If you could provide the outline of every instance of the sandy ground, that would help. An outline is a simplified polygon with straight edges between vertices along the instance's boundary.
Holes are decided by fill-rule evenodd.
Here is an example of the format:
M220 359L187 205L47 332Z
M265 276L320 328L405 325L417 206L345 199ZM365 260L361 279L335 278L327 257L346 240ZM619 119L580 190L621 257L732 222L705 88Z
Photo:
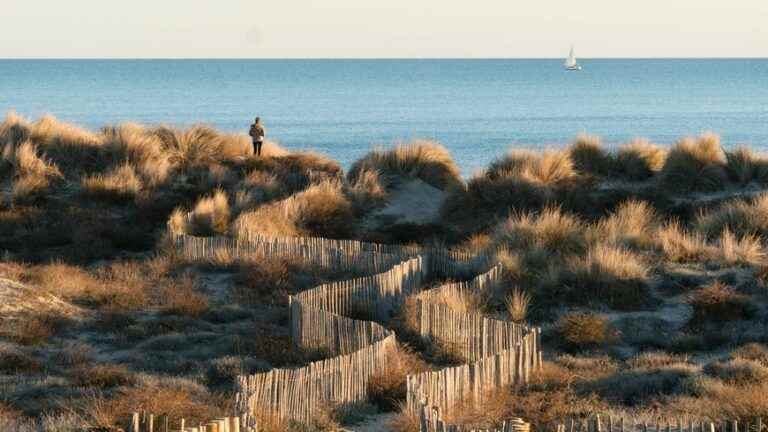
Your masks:
M355 426L351 426L342 430L349 432L387 432L391 430L388 427L389 422L397 415L393 413L385 413L372 416L365 422Z
M27 317L31 314L38 313L43 314L50 313L59 316L71 317L83 315L85 312L81 309L50 294L42 294L37 292L32 288L23 284L8 279L0 278L0 316L9 321L22 317Z
M390 192L386 206L371 213L363 224L367 229L374 229L386 225L405 223L420 224L427 224L436 222L439 218L440 209L446 197L445 192L426 183L419 179L415 179L402 183L394 190Z

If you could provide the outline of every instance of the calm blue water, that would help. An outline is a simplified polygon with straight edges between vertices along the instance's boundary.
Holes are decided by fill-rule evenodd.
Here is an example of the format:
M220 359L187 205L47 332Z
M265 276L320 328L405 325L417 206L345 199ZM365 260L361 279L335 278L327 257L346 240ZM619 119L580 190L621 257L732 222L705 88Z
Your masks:
M564 72L561 60L111 60L0 60L0 111L12 109L30 118L49 112L62 119L93 127L124 121L179 124L205 122L226 130L245 130L256 113L265 120L269 136L289 148L313 149L336 158L346 165L375 145L418 137L434 138L447 145L467 175L512 146L537 148L562 145L582 131L602 135L608 143L618 143L640 135L667 144L682 136L711 130L721 134L726 145L747 144L768 150L768 60L583 60L583 72Z

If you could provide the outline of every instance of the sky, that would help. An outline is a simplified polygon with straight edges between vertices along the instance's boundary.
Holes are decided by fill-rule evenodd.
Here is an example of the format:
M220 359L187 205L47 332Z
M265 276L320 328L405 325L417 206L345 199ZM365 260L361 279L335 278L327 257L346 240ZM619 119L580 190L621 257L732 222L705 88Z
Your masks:
M2 0L0 31L0 58L448 58L548 58L565 56L570 46L575 45L579 57L768 57L768 0L339 0Z

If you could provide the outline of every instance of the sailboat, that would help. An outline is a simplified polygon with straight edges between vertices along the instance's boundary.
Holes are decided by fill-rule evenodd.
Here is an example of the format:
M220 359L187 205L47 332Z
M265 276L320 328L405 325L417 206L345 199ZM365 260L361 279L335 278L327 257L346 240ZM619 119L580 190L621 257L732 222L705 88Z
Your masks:
M564 64L566 70L574 71L578 71L582 70L582 66L578 64L575 56L573 47L572 46L569 55Z

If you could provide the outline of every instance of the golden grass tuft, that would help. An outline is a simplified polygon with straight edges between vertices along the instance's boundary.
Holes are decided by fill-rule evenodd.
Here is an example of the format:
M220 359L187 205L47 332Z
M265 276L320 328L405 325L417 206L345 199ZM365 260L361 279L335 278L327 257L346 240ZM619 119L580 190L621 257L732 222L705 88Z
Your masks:
M596 242L600 241L615 245L633 248L646 248L654 242L654 232L659 222L659 218L655 210L651 205L644 201L629 200L619 205L611 214L594 225L590 227L588 235L592 241Z
M211 236L219 234L223 234L228 231L230 222L230 210L229 201L226 192L221 189L217 189L212 195L203 197L198 200L191 212L187 213L182 208L177 208L172 214L170 220L170 225L175 232L198 236Z
M583 236L584 224L575 216L564 212L558 207L546 207L540 214L530 213L523 213L512 216L497 226L493 233L493 237L496 244L513 250L526 249L542 249L554 254L564 254L581 251L585 248Z
M357 214L363 214L382 205L387 197L386 183L378 171L371 169L367 169L358 173L351 184L347 187L347 192Z
M571 183L578 179L578 175L568 152L564 151L548 150L539 153L523 150L511 150L506 157L492 162L488 169L487 176L493 179L507 177L515 178L536 186L554 187Z
M599 137L582 134L580 134L568 150L575 169L582 173L597 176L608 177L614 170L614 158L610 153L605 150Z
M661 183L666 189L677 192L704 191L714 191L722 189L727 182L726 163L725 156L720 144L720 138L716 135L710 133L701 135L698 139L687 138L680 141L670 150L661 173Z
M407 392L406 393L407 376L428 370L428 365L416 354L406 347L399 346L387 354L384 364L386 365L382 370L371 377L368 384L369 401L384 411L394 411L406 400Z
M313 185L301 192L285 200L262 206L253 211L241 214L234 223L235 232L242 234L258 234L276 236L292 236L296 235L315 236L321 236L333 238L343 238L348 236L354 228L354 213L352 204L345 195L341 183L334 181L325 181L319 184Z
M616 173L620 176L632 181L642 181L650 178L659 172L663 168L667 155L665 150L643 139L637 139L620 147L616 157Z
M649 269L640 256L624 248L602 244L592 245L584 256L572 256L568 258L565 266L551 265L549 274L542 282L545 288L555 296L562 290L566 297L571 301L579 303L597 302L606 304L615 309L628 310L644 307L649 299Z
M673 262L704 262L710 259L716 251L709 245L704 237L698 233L693 233L686 230L676 221L671 221L657 230L655 234L655 238L657 246L661 251L665 258Z
M142 183L134 168L130 163L127 162L104 174L96 174L83 178L81 185L84 194L89 197L99 199L118 202L132 201L138 196L142 189Z
M507 312L511 320L516 323L523 323L525 322L532 299L531 295L525 291L519 288L513 288L511 294L506 297L505 302Z
M30 140L41 147L61 169L67 172L81 172L84 168L93 169L97 168L102 164L100 156L103 147L102 141L98 135L74 125L61 122L52 115L45 115L32 124L29 134Z
M438 143L426 140L415 140L405 144L399 144L391 150L374 150L352 164L348 173L348 179L349 183L355 183L361 175L367 171L374 170L389 179L401 177L410 178L418 178L439 189L447 189L461 184L459 169L446 148Z
M763 246L759 238L753 235L747 235L737 238L727 227L722 233L718 243L719 246L716 250L722 263L731 266L736 265L755 266L765 263L765 254Z

